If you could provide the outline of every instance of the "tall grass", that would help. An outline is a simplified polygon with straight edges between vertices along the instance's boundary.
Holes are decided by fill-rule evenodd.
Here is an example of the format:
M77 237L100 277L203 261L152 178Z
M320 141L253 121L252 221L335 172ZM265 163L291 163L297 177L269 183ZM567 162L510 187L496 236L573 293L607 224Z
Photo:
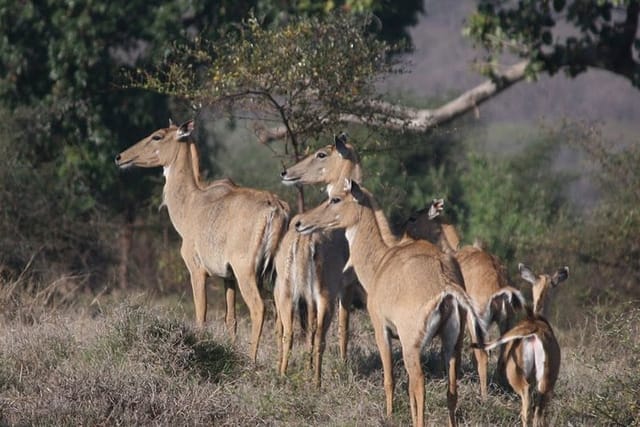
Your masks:
M56 306L43 304L38 316L5 315L0 325L0 425L374 425L410 425L406 376L397 344L394 351L396 386L393 421L386 420L381 365L366 312L354 311L349 360L344 364L339 357L335 327L330 333L321 390L314 388L312 373L306 370L303 340L296 341L287 377L281 378L276 372L276 351L272 316L266 322L257 365L253 365L247 357L250 325L244 317L239 321L239 338L236 344L229 343L219 310L214 310L205 332L192 327L189 301L158 300L145 295L119 294L100 301L99 308L89 299ZM548 416L552 425L638 425L640 421L640 383L638 331L640 308L632 305L606 308L607 315L585 314L583 322L556 331L564 354L560 376ZM520 400L510 391L493 385L487 400L480 400L478 380L466 345L459 388L458 420L464 425L518 425ZM426 418L431 426L446 423L446 386L437 343L424 353L426 380Z

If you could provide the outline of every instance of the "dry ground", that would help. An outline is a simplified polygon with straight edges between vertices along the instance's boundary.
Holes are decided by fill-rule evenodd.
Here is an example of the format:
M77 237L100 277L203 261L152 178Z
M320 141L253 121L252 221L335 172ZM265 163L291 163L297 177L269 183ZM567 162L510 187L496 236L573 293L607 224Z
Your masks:
M193 329L190 296L160 298L143 293L94 298L79 297L74 303L40 305L36 294L19 297L14 293L2 296L3 316L0 325L0 425L327 425L410 425L406 379L398 348L395 352L396 393L394 419L385 420L381 366L366 312L353 311L349 360L345 365L338 356L336 328L333 323L325 360L322 390L314 388L311 373L305 369L302 341L295 343L288 377L280 378L275 371L276 353L272 311L266 321L257 366L247 361L249 326L245 315L240 319L238 343L231 345L223 328L222 311L218 304L212 311L206 333ZM637 302L608 314L585 316L584 322L556 331L563 350L562 369L549 415L550 425L638 425L640 421L640 386L638 324L640 313ZM511 392L493 385L488 400L481 400L468 345L465 347L457 417L462 425L518 425L519 399ZM423 355L427 377L426 418L431 426L446 424L446 392L437 343ZM496 362L493 354L491 372Z

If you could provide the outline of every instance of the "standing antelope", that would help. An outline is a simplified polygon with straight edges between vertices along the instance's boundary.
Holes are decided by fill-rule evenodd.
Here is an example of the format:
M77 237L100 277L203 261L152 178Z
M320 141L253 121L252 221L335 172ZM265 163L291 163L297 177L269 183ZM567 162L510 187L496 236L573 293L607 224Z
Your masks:
M339 337L341 359L346 360L348 340L349 307L354 287L358 284L352 269L346 267L348 259L348 248L343 232L338 230L325 234L301 235L291 226L283 238L275 260L277 275L274 293L277 315L276 328L279 352L278 362L281 375L285 374L292 341L293 315L298 300L302 298L307 304L310 330L307 335L307 341L315 366L315 384L320 386L321 360L325 345L326 332L330 324L335 298L339 303ZM299 185L326 181L330 185L335 182L344 182L344 178L354 176L360 177L360 167L338 171L336 167L324 168L317 167L318 162L331 161L333 152L356 161L357 157L355 151L346 141L346 134L341 134L335 138L335 145L329 145L306 157L295 165L281 173L282 182L287 185ZM319 175L309 176L316 171ZM329 176L323 173L329 171Z
M362 175L362 169L357 154L352 146L344 143L344 139L339 137L335 139L335 144L322 147L282 172L282 182L290 184L306 184L323 183L327 185L327 193L333 187L342 186L346 178L358 182ZM459 238L454 226L440 221L433 221L443 210L443 199L436 199L428 209L421 211L417 217L411 219L405 227L409 237L421 238L438 245L445 253L453 254L459 245ZM475 306L488 322L494 317L493 307L499 307L501 300L523 299L518 291L512 288L506 288L502 282L499 286L489 286L495 294L490 299L494 304L489 304L488 299L482 298L479 303L474 300ZM382 237L386 244L393 245L400 243L405 236L395 236L382 210L374 205L375 217L380 229ZM482 349L474 349L479 374L481 393L483 397L487 395L487 376L488 356ZM480 277L476 272L478 263L470 261L473 256L464 258L469 260L467 273L479 279L474 282L476 291L470 292L472 298L483 291L483 282L489 269ZM346 327L342 326L348 324L348 312L340 305L341 336L346 336ZM449 258L452 270L458 270L457 261ZM461 272L462 278L459 283L466 288L466 277ZM509 303L500 313L507 312L511 309Z
M443 220L439 214L444 210L444 201L440 199L434 199L430 206L418 212L409 219L405 225L406 233L413 238L427 240L437 245L443 252L452 254L458 262L464 281L465 288L485 326L487 330L491 324L496 323L501 335L512 327L515 319L516 311L524 307L524 298L520 291L509 285L506 270L498 258L476 245L459 247L459 238L454 226ZM475 348L474 355L476 360L482 398L486 397L488 385L487 377L488 359L487 353L481 349ZM496 370L501 373L504 362L500 354Z
M545 274L535 275L530 268L520 263L518 267L523 279L532 284L533 307L527 317L495 341L487 343L483 346L487 351L504 344L502 352L505 361L506 375L511 386L520 396L522 401L521 414L521 423L525 427L529 424L529 417L531 386L536 386L533 402L534 415L533 420L533 426L545 426L545 409L551 397L559 372L561 357L560 348L551 326L545 316L546 303L549 298L550 290L569 277L569 267L564 267L558 270L553 276Z
M159 129L118 155L115 160L117 165L122 168L134 165L142 167L163 167L166 180L163 193L163 205L167 206L170 219L182 239L181 254L190 274L197 325L202 326L206 320L207 302L205 283L208 274L225 278L226 302L226 325L233 341L236 337L235 292L234 276L249 310L252 324L251 355L255 362L264 319L264 304L259 292L258 279L272 261L279 241L288 221L289 206L272 193L237 186L228 179L214 182L206 186L200 182L195 144L189 139L195 125L194 121L190 120L178 127L172 124L167 128Z
M391 336L396 333L400 340L405 367L409 378L409 395L413 426L424 426L424 378L420 358L422 347L428 345L435 335L440 336L448 372L448 384L447 399L450 425L456 425L455 412L457 404L457 372L463 337L463 325L466 319L470 322L473 342L482 342L484 331L470 300L450 269L445 255L433 245L425 241L406 239L393 247L385 243L377 220L372 196L360 188L356 182L348 181L346 187L337 191L335 187L328 201L309 211L298 216L295 226L300 233L310 233L317 230L344 229L350 252L350 262L367 294L367 305L383 365L387 415L391 417L394 385L391 346Z
M332 232L301 235L291 225L283 238L275 258L275 265L277 274L274 290L277 317L276 322L276 334L278 338L278 361L280 374L284 375L287 368L292 341L294 312L301 298L307 305L307 346L310 352L309 365L314 367L314 380L317 387L321 386L321 373L322 357L325 349L326 335L333 315L335 299L339 300L341 308L348 308L348 288L354 279L352 274L345 274L343 270L348 259L348 249L346 240ZM340 339L341 356L346 359L347 330L346 324L341 324ZM298 220L294 217L292 223Z
M284 170L281 174L282 182L288 185L299 184L315 184L322 183L327 185L326 190L328 195L335 186L342 187L346 179L358 182L362 182L362 170L359 158L353 146L346 143L346 137L344 133L336 137L334 145L328 145L319 149L304 158L294 165ZM399 242L400 238L394 235L384 213L379 207L375 205L374 210L383 237L386 243L395 244Z

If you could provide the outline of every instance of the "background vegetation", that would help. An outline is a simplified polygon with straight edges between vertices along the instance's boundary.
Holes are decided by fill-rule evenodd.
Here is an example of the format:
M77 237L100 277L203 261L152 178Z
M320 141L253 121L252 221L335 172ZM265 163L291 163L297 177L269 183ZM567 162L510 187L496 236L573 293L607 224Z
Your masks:
M113 164L114 154L173 118L180 120L197 114L199 144L208 178L229 176L243 185L271 189L294 204L297 194L279 184L278 171L309 149L331 142L333 133L345 129L364 160L365 185L374 193L396 226L434 197L445 197L448 217L459 227L465 244L479 238L504 261L516 284L515 267L521 260L541 270L570 265L571 278L557 293L552 316L563 350L563 366L550 418L557 425L638 425L640 418L638 358L640 253L640 146L634 134L621 141L608 141L601 124L553 118L533 125L485 123L467 115L417 134L387 127L376 111L362 109L368 98L421 109L438 107L444 100L375 93L380 72L394 69L394 50L411 48L408 29L423 10L422 1L382 2L173 1L154 6L144 2L0 1L0 317L0 424L113 424L318 425L385 424L379 360L366 314L355 311L352 350L347 364L340 363L334 339L329 346L323 391L314 390L303 367L301 344L297 345L289 377L282 379L275 374L275 346L270 312L257 369L246 362L248 326L241 322L237 347L229 345L222 329L219 284L211 284L212 319L206 332L195 332L187 272L179 256L179 241L164 211L159 212L162 180L158 171L132 170L120 174ZM536 9L537 2L481 2L467 27L467 34L487 49L487 75L508 46L528 62L529 77L565 70L570 78L590 67L605 69L637 86L637 43L625 44L638 13L636 1L597 2L591 15L578 7L582 2L550 2ZM209 54L195 63L210 67L220 59L214 45L224 39L227 52L237 52L226 36L238 41L248 34L241 23L253 22L253 49L263 40L288 47L299 31L325 25L337 46L296 75L281 79L275 105L292 109L286 117L294 125L327 110L330 121L316 120L281 141L257 138L282 121L271 111L228 102L227 92L205 97L163 86L168 80L159 79L153 91L128 87L139 69L153 74L193 60L195 51ZM467 424L516 424L519 402L508 390L494 388L488 402L479 402L475 377L468 354L464 361L459 416ZM427 410L435 425L446 419L444 387L435 348L424 357L428 373ZM305 94L290 86L326 65L332 57L331 78L358 74L358 82L325 80L318 102L299 109ZM396 356L399 385L396 404L398 424L410 422L403 369ZM194 68L182 89L199 89L208 68ZM577 40L556 36L555 23L576 23ZM269 68L257 70L276 78L291 65L275 56ZM574 195L577 184L587 178L593 192L588 203ZM355 112L376 123L341 122L341 116ZM258 81L248 68L233 90ZM318 189L308 189L304 198L311 205L323 197ZM363 47L359 56L345 54L357 36ZM579 159L580 169L566 169L566 156ZM226 62L223 79L233 75L232 64ZM349 62L358 59L362 68L355 70ZM380 18L362 20L368 11ZM311 38L299 48L314 48Z

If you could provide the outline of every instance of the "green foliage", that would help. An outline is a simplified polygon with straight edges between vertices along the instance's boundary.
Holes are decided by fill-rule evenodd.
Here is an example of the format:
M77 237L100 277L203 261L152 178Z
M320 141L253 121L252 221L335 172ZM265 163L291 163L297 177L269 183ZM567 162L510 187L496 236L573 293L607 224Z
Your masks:
M411 40L407 29L417 23L417 14L425 12L423 2L419 0L399 0L391 2L382 0L302 0L284 5L280 2L260 2L256 12L258 16L267 16L276 21L282 21L292 16L304 16L309 17L326 15L339 11L349 13L372 13L376 16L377 26L376 30L381 38L392 43Z
M80 269L93 262L93 271L98 272L104 267L103 261L110 259L111 255L108 244L97 238L106 230L97 224L102 215L91 197L86 193L90 190L81 191L69 182L62 173L56 161L39 159L31 143L38 139L42 127L38 125L31 126L34 117L40 117L40 109L18 108L10 113L0 107L0 207L0 277L15 278L22 273L27 265L32 264L29 273L55 281L63 273Z
M637 284L640 279L640 241L637 237L640 233L640 171L637 166L640 161L640 146L637 142L617 148L604 138L598 126L588 126L583 123L568 123L566 132L573 136L569 140L570 144L585 152L591 165L595 165L598 172L594 177L594 181L601 194L601 203L592 209L583 228L574 239L577 246L570 248L604 280L593 290L596 295L606 294L608 298L618 301L625 301L628 295L639 296ZM615 283L613 287L606 284Z
M287 135L297 149L298 139L305 137L317 137L322 132L337 127L338 115L345 113L363 113L362 102L373 97L373 84L375 76L388 67L385 58L387 51L386 45L378 41L367 30L372 17L360 15L332 14L326 19L309 18L293 19L282 27L267 27L252 16L240 28L224 33L219 41L203 40L194 45L185 45L157 70L141 73L139 83L142 87L189 100L199 105L222 106L231 110L254 114L262 120L280 122L286 127Z
M486 0L480 2L476 11L469 19L464 33L481 44L489 51L491 61L505 49L530 60L529 75L534 76L541 72L553 74L561 70L573 77L585 71L589 67L595 67L615 73L629 80L635 87L640 87L640 64L633 52L640 44L637 34L640 3L636 0L575 0L571 1L559 0L541 2L536 0L518 1L500 1Z
M461 195L460 181L457 173L461 143L461 135L465 130L455 131L451 127L445 126L426 135L395 132L387 132L368 134L363 131L350 130L361 157L364 173L364 185L375 195L378 202L385 210L392 224L401 226L412 213L427 206L433 198L445 198L453 209L450 216L454 220L457 216L457 202Z
M542 236L546 234L550 226L557 223L562 216L562 210L565 205L563 186L567 184L565 177L557 172L552 172L552 161L555 152L559 147L557 139L549 138L534 142L522 153L510 158L476 154L470 151L467 160L467 166L462 172L461 178L463 190L461 203L463 211L463 234L468 241L478 238L485 242L492 252L508 262L514 262L514 256L530 246Z

